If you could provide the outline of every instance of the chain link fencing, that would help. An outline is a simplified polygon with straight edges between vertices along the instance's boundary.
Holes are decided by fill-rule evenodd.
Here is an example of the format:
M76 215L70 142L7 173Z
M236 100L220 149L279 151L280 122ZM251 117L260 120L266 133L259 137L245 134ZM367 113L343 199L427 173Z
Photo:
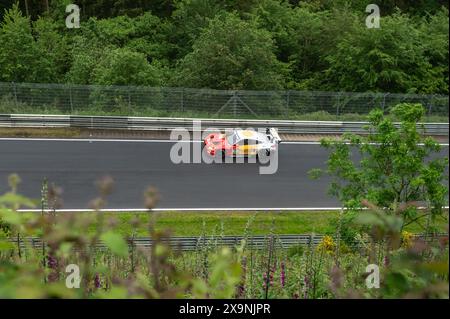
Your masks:
M63 84L8 83L0 82L0 114L54 114L95 115L150 116L233 118L288 119L321 120L362 120L373 108L380 108L387 112L389 108L399 103L421 103L425 108L428 121L448 122L449 106L449 97L444 95L434 95L375 93L325 92L309 91L260 91L195 89L183 88L124 86L75 85Z

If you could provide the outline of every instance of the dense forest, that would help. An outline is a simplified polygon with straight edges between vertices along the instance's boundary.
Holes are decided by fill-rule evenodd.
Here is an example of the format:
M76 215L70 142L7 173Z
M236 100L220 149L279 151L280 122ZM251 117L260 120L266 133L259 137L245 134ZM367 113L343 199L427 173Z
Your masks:
M354 0L315 0L299 1L271 0L168 0L137 1L117 0L24 0L18 1L0 0L0 82L21 82L164 86L227 89L243 89L260 90L275 89L417 93L448 93L448 43L449 31L448 2L431 0L379 0L382 28L368 29L365 23L367 16L366 5L374 1ZM72 2L80 6L80 28L66 28L66 5Z

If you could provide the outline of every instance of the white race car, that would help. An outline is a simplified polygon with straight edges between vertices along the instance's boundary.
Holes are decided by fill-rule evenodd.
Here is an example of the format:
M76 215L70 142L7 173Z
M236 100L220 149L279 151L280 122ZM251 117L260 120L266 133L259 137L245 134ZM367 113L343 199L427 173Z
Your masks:
M281 141L277 131L275 128L267 128L265 134L263 133L252 130L248 130L236 129L229 133L228 134L216 133L209 134L204 141L204 145L208 154L212 156L221 155L223 158L227 156L234 157L238 157L259 156L263 154L269 156L272 152L276 152L278 149L278 145Z

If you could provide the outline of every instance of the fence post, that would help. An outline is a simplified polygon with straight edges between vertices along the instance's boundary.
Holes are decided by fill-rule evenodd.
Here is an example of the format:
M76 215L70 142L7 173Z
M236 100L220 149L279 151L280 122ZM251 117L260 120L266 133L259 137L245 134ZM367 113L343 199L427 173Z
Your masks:
M286 117L288 117L289 113L290 96L290 90L287 90L286 93Z
M17 97L17 93L16 86L15 82L12 82L14 97L15 104L16 108L18 104Z
M431 95L429 98L429 103L428 112L428 116L431 116L432 109L433 99L434 95Z
M69 84L69 90L70 104L71 114L73 114L73 105L72 90L72 86L73 85Z
M339 113L340 99L340 94L341 94L339 91L337 98L337 104L336 115L337 119L339 117Z
M181 93L181 112L184 113L184 88L182 88Z
M128 90L128 115L131 115L131 98L130 87Z
M389 93L385 93L383 96L382 107L383 115L385 112L385 108L386 96L390 94Z
M237 101L236 91L233 91L233 115L235 119L236 117Z

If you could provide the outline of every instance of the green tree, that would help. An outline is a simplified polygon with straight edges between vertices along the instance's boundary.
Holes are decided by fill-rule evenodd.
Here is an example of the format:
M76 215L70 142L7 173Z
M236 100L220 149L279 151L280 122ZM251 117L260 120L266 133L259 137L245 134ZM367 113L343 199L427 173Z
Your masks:
M220 89L279 89L283 87L283 77L286 67L275 58L273 41L269 32L260 28L255 21L243 21L236 14L226 13L214 17L193 45L193 51L180 61L174 83L181 86L194 87L206 87Z
M38 82L51 83L57 83L62 81L68 65L68 49L66 39L59 30L57 24L52 20L48 18L40 18L33 23L33 29L36 39L34 44L36 53L36 61L33 79Z
M181 58L192 51L192 46L194 42L199 36L204 28L208 26L210 19L214 18L219 12L223 12L224 8L219 4L217 0L182 0L175 3L176 7L172 15L172 17L174 28L174 32L171 37L176 44L176 57Z
M164 62L164 64L170 64L173 60L176 45L170 42L169 36L172 34L174 27L172 23L166 19L162 19L148 12L133 19L134 32L130 36L125 46L131 50L145 54L148 60L151 61L154 59Z
M35 66L35 62L37 55L34 44L34 39L32 35L30 22L29 18L23 16L16 3L12 8L6 11L3 22L0 25L0 81L32 82Z
M367 5L371 3L375 3L380 7L380 11L383 16L391 14L398 10L407 13L417 15L423 15L427 13L434 13L439 10L442 6L446 6L448 9L448 1L442 0L380 0L376 2L372 2L364 0L289 0L290 3L297 6L307 6L316 10L316 11L333 9L333 8L337 9L347 7L354 12L364 13Z
M109 46L103 47L95 40L82 35L76 35L71 38L70 48L71 64L69 70L65 76L65 82L76 84L91 84L92 72L100 60L104 55L104 51L114 49L114 47Z
M96 84L111 85L137 85L160 86L163 84L163 72L160 65L156 62L151 64L148 63L144 55L141 53L134 52L128 49L117 48L110 51L96 66L93 71L92 82Z
M383 115L383 111L378 109L371 112L368 118L369 124L366 128L366 135L345 134L341 140L323 140L322 145L331 151L325 170L314 170L310 172L312 177L316 178L325 173L331 176L330 194L338 198L344 207L358 209L363 208L363 202L367 201L378 207L384 208L386 213L401 212L403 222L403 226L424 217L432 219L441 214L447 200L448 188L442 183L446 178L445 170L448 165L448 159L433 155L440 151L440 145L431 138L423 136L418 124L421 120L426 110L419 104L399 104L391 110L391 115L400 121L398 128L391 118ZM429 208L425 214L419 214L418 206L424 206Z
M422 19L419 29L421 33L421 45L424 51L424 55L428 60L431 65L432 81L428 82L431 84L428 91L435 93L435 92L448 93L449 80L448 76L449 46L449 24L448 9L443 9L434 15L430 15ZM423 79L419 79L420 82Z
M348 32L342 37L335 50L331 51L326 58L330 65L324 75L324 85L327 90L368 91L374 91L407 93L444 93L433 91L437 87L442 87L441 80L436 75L432 65L425 54L420 31L409 16L399 14L383 17L381 29L368 29L363 22L356 22L354 32Z

